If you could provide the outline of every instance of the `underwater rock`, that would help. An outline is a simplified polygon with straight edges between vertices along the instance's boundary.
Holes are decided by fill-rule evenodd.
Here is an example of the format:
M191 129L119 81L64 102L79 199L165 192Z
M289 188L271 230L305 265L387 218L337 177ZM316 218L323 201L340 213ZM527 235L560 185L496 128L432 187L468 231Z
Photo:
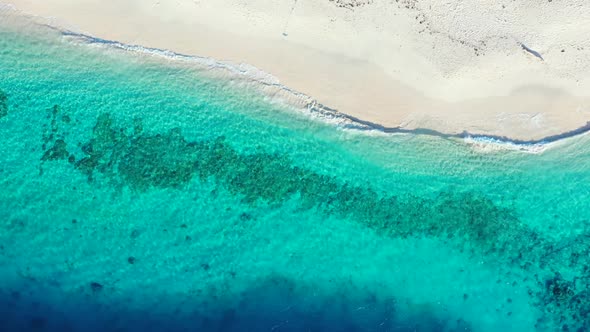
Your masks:
M81 145L81 150L86 156L78 160L75 164L76 169L88 176L89 180L92 180L94 172L98 171L111 178L116 179L134 189L144 191L152 187L169 188L178 187L190 181L196 171L194 166L203 147L193 143L186 142L178 129L174 129L166 134L158 134L151 136L142 135L141 119L134 120L134 133L136 137L125 134L125 129L114 127L110 114L104 113L99 116L93 130L93 137L87 142Z
M538 305L549 317L556 317L555 322L561 325L567 325L569 329L577 331L586 331L590 330L590 288L588 284L590 274L580 278L576 278L571 281L564 279L559 273L555 273L552 277L546 280L544 284L544 290L536 296L541 299Z
M103 290L104 286L101 284L97 282L91 282L90 285L92 291L95 292L99 292Z
M75 165L76 169L77 169L82 173L88 176L89 180L91 180L94 169L99 165L99 160L97 157L91 156L93 157L88 157L80 159Z
M0 118L2 118L8 114L8 98L6 94L1 90L0 91Z
M194 164L198 158L199 148L194 145L190 145L178 134L172 132L165 135L159 135L147 137L140 137L132 140L129 149L123 154L123 158L119 160L119 172L121 177L126 183L135 188L141 190L145 190L151 187L177 187L190 181L195 171Z
M42 161L53 160L64 160L68 158L70 154L67 150L67 144L64 140L60 139L56 140L53 146L47 150L41 158Z
M140 118L134 118L133 123L133 131L135 136L140 136L143 131L143 126L142 119Z
M50 124L50 128L47 132L47 129L43 134L43 143L46 144L49 142L54 140L59 130L58 121L57 117L60 111L60 109L59 105L54 105L49 111L50 113L48 117L49 118L51 119Z
M75 156L67 151L68 144L65 140L63 133L61 133L58 123L60 119L58 116L61 111L59 105L55 105L50 109L48 111L49 113L47 117L50 121L50 127L44 126L44 131L42 135L42 149L44 152L40 159L41 161L39 167L40 175L43 175L43 164L47 161L67 160L70 164L74 164L75 160ZM66 115L62 115L61 121L68 120L72 120Z
M130 237L134 239L135 238L136 238L141 234L139 230L133 230L130 235Z
M554 277L546 281L545 285L547 292L552 299L557 302L562 302L573 296L573 283L568 281L564 280L559 273L556 273Z

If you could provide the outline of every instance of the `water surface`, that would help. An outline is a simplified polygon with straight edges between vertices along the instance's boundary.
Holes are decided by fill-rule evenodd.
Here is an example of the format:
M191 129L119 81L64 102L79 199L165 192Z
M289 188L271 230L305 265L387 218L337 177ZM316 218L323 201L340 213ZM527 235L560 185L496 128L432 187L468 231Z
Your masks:
M54 29L34 27L24 32L0 24L0 290L0 323L9 331L505 331L572 331L590 329L590 235L589 222L590 143L587 136L573 137L538 155L503 148L485 152L461 140L422 135L393 135L349 130L315 119L264 94L255 84L234 75L213 75L205 66L133 53L109 47L75 42Z

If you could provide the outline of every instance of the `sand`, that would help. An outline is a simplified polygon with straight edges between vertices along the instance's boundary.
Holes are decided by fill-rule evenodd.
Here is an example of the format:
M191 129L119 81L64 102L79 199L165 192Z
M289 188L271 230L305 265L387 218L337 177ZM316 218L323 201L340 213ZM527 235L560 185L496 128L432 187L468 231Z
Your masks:
M276 77L280 83L312 97L328 107L364 120L391 127L432 129L447 133L463 132L510 137L516 139L538 139L583 127L590 119L590 9L583 0L552 1L366 0L294 0L290 1L260 0L243 1L237 0L161 0L157 1L121 0L0 0L27 14L51 18L54 24L103 38L251 65Z

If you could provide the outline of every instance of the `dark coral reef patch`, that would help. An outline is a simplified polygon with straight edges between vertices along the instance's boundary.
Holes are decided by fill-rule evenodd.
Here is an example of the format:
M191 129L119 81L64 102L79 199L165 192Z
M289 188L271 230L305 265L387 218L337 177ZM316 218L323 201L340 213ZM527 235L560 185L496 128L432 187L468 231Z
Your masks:
M42 162L68 159L75 169L88 177L88 181L95 181L98 175L121 187L140 192L158 188L181 188L191 181L211 179L251 205L260 202L279 204L290 198L297 198L303 208L315 208L323 213L353 220L385 236L400 238L423 236L437 238L462 251L466 251L500 266L517 267L536 277L539 286L529 289L532 301L550 320L539 324L565 324L571 329L589 328L586 322L590 319L587 290L590 286L590 274L587 269L582 271L579 256L586 255L590 242L589 232L571 239L560 240L560 244L570 241L572 245L562 246L540 235L520 221L515 210L507 206L502 206L478 192L460 193L449 191L440 192L436 198L417 197L411 193L395 196L373 190L370 186L357 186L335 177L321 174L294 165L287 155L259 152L250 154L240 153L223 137L207 141L188 141L179 129L171 129L166 132L148 135L144 130L140 119L135 119L130 126L118 126L108 113L98 115L90 140L79 144L80 155L76 156L67 151L69 145L60 130L65 115L58 117L60 110L57 106L51 110L49 128L44 135L44 145L49 145L41 158ZM565 268L575 271L578 277L574 280L556 279L554 272Z
M5 117L8 113L8 98L6 94L6 93L1 90L0 91L0 118L1 118Z
M39 168L41 175L43 172L43 163L47 161L63 160L67 160L71 163L73 163L75 157L67 151L67 143L64 135L60 130L60 124L68 124L69 120L65 121L70 118L66 116L60 118L59 116L61 112L59 105L54 105L48 112L47 118L51 120L49 126L45 125L42 137L42 145L41 147L44 152L40 159L41 161Z

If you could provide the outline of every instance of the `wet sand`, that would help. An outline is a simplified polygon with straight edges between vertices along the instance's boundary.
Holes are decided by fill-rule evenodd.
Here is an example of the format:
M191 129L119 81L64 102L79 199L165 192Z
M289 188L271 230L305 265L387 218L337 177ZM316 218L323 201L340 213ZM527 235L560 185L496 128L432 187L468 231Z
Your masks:
M278 3L267 0L250 1L246 4L235 0L224 0L213 3L188 0L135 1L55 0L41 2L26 0L3 0L24 13L49 18L53 24L102 38L232 62L249 64L271 75L281 84L308 95L335 110L379 125L406 129L427 128L449 134L465 132L506 137L521 140L532 140L567 132L585 126L590 119L590 68L590 44L583 36L590 30L590 7L577 0L566 4L550 2L531 4L472 3L400 0L393 4L388 1L286 1Z

